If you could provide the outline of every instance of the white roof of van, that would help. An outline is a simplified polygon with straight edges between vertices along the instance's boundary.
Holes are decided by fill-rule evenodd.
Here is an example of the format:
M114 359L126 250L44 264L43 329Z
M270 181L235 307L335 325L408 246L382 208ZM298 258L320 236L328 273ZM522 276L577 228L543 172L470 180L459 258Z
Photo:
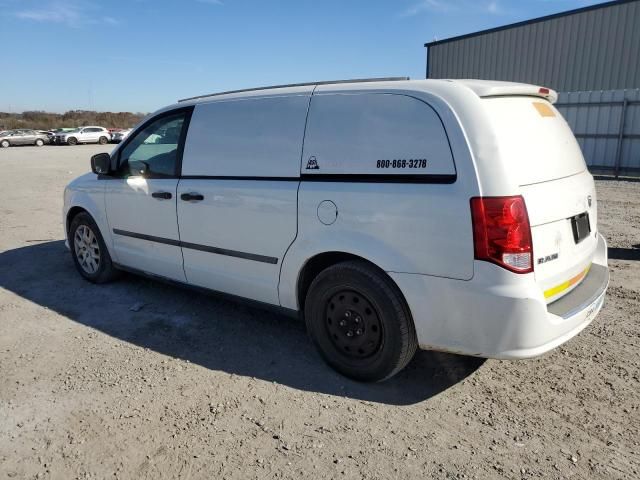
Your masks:
M466 79L434 79L412 80L404 78L390 78L386 79L371 79L347 81L322 82L253 88L203 95L182 100L168 108L172 108L226 99L274 95L309 94L316 92L361 90L417 90L445 96L459 96L461 86L481 98L499 96L534 96L544 98L553 103L557 100L557 93L549 88L529 84L488 80Z
M459 98L464 90L474 94L481 98L488 97L520 95L540 97L554 103L558 97L556 92L548 88L524 83L504 82L492 80L458 79L439 79L411 80L403 78L384 78L347 81L323 82L253 88L202 95L181 100L177 103L158 110L153 114L179 107L183 107L220 100L228 100L238 98L284 95L308 95L312 93L378 90L416 91L427 92L447 99Z

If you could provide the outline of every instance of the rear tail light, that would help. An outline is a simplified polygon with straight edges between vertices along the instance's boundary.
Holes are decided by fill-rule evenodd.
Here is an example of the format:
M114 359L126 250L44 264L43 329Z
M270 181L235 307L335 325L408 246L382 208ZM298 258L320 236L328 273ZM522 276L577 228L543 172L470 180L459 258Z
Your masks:
M475 197L470 199L472 215L475 259L492 262L515 273L528 273L533 271L533 256L531 232L527 210L522 196L511 196L507 197Z

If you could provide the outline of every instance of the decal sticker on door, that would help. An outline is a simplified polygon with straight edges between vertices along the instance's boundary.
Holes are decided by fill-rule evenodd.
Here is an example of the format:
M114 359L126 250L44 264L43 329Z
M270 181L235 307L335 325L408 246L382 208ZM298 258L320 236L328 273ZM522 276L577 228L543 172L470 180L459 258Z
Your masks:
M306 169L309 170L315 170L319 169L319 167L315 156L311 156L308 161L307 164Z
M405 159L383 160L377 160L376 164L376 168L390 168L394 169L405 168L411 169L422 168L427 168L427 159Z

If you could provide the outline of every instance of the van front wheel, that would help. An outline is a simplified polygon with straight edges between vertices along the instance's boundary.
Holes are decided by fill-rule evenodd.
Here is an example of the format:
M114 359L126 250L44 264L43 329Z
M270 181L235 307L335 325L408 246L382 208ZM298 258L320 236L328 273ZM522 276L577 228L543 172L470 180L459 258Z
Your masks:
M345 376L362 381L382 381L396 374L408 364L417 349L417 338L410 312L398 288L383 272L363 261L348 261L331 266L320 273L311 284L305 300L305 320L310 337L327 363Z
M105 283L114 279L118 276L118 272L113 265L107 248L103 238L97 225L91 216L87 213L81 212L74 217L70 224L68 236L71 252L75 265L79 273L87 280L93 283Z

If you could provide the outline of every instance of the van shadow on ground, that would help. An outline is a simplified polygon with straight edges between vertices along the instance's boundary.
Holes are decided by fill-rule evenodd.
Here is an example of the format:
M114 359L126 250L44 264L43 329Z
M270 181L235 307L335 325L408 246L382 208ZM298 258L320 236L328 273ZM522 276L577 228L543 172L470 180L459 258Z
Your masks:
M75 321L119 339L174 357L184 359L210 369L271 381L294 388L391 404L405 405L423 401L451 387L477 370L484 361L476 358L431 352L419 352L409 366L397 376L381 384L362 384L345 379L325 365L308 339L302 322L285 316L217 297L129 275L109 285L93 285L83 280L76 271L71 257L61 240L26 246L0 253L0 287ZM139 312L130 311L130 307L139 302L146 304Z

